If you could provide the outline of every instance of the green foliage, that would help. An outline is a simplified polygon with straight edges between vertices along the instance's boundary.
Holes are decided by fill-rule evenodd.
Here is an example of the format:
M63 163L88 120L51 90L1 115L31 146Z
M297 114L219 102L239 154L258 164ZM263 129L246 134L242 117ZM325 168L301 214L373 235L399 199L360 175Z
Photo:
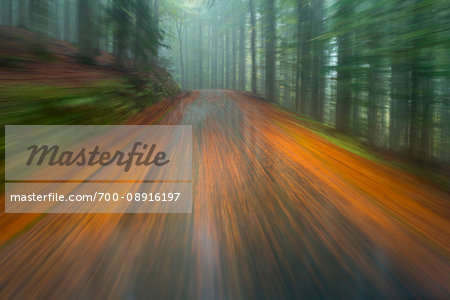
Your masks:
M134 97L136 92L134 91L133 86L128 83L111 81L112 82L103 82L87 87L79 88L75 88L44 86L14 86L2 87L0 90L0 118L4 124L112 124L122 122L138 110L138 106Z

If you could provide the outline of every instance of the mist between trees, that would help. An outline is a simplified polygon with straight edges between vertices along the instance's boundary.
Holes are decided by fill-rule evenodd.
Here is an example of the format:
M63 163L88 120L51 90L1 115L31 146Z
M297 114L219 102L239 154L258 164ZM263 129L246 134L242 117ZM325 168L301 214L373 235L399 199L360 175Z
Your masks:
M450 2L445 0L308 0L217 0L213 1L137 0L64 1L60 0L2 0L1 24L26 27L43 35L72 42L79 47L80 56L88 58L100 50L116 53L118 66L130 64L137 69L157 63L170 70L183 89L235 89L251 91L287 108L361 139L371 146L405 154L416 160L450 163Z
M371 145L404 153L416 159L449 162L450 124L449 88L450 64L450 3L446 1L400 1L392 0L334 1L314 0L310 1L240 0L216 1L208 7L202 6L184 9L173 23L170 57L175 76L185 89L214 88L236 89L252 91L274 102L319 121L335 126L338 130L361 138Z

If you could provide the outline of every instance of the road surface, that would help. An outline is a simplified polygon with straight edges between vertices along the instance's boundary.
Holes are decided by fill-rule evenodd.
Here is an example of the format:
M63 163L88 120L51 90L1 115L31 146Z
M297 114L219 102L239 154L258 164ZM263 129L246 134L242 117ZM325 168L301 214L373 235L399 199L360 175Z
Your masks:
M402 171L364 159L333 144L303 127L290 114L237 91L198 91L184 98L160 120L159 124L192 124L194 134L193 195L193 214L140 214L106 215L96 214L0 215L0 299L90 299L224 299L399 298L448 298L450 294L450 206L448 194ZM133 121L142 124L153 123L154 117L143 113Z

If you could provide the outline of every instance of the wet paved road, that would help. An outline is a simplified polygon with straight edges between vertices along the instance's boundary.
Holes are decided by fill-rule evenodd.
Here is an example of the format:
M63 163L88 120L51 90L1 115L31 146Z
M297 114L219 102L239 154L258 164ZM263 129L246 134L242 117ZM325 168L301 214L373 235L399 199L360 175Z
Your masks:
M63 299L115 298L122 299L198 299L381 298L448 298L450 294L450 204L447 194L401 171L366 160L336 146L300 126L294 118L266 103L233 91L200 91L185 98L159 123L164 124L192 124L194 133L194 201L192 214L127 215L70 214L50 215L0 215L0 228L2 235L0 253L0 299ZM144 113L135 119L135 123L151 123L154 118Z

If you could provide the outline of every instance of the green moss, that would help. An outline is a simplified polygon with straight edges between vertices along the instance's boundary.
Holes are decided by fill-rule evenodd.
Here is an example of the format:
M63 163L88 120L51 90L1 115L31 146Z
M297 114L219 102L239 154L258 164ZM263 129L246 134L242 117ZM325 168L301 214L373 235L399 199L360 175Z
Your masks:
M124 81L108 81L85 87L75 88L48 86L27 86L21 85L15 86L1 87L0 92L0 118L3 124L120 124L141 108L142 102L136 91Z

